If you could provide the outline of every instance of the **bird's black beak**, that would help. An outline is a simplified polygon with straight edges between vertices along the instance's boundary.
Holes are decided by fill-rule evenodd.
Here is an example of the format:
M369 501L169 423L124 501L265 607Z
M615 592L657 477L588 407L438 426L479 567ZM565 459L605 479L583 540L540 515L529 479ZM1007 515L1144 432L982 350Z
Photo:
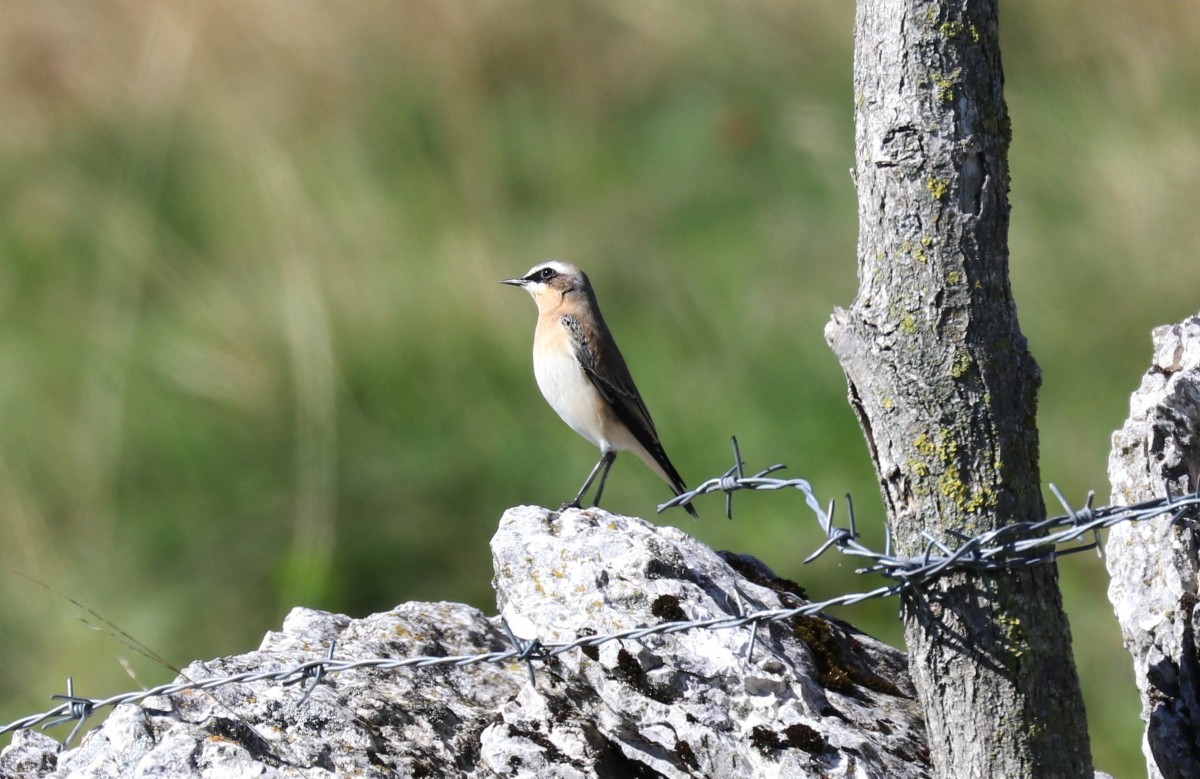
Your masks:
M500 281L501 284L522 287L526 285L527 281L522 278L514 278L510 279L505 279Z

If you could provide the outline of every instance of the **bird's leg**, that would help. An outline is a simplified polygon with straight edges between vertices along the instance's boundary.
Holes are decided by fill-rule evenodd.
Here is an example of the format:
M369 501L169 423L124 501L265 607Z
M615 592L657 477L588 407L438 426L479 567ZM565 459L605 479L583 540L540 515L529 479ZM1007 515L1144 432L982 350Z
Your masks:
M605 452L600 462L606 462L603 472L600 476L593 503L593 507L599 507L601 496L609 473L617 455L615 451Z
M611 467L611 463L615 458L616 452L604 452L599 460L592 470L575 497L570 501L561 505L560 510L564 510L568 508L579 508L581 505L581 500L596 478L602 467L607 466ZM604 479L602 479L600 488L602 491ZM605 468L605 478L607 475L607 468Z

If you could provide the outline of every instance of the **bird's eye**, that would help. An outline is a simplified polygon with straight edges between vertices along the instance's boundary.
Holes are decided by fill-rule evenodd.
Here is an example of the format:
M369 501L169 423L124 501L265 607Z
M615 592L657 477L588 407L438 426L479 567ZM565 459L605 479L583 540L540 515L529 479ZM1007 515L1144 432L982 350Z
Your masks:
M548 267L542 269L538 274L538 278L543 281L546 281L554 277L556 273L553 269Z

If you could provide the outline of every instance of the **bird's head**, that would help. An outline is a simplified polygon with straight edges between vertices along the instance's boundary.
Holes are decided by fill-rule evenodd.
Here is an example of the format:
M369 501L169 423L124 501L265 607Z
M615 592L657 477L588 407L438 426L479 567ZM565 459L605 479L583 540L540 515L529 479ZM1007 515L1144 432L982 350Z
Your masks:
M591 287L587 276L577 267L569 263L552 260L535 265L522 277L502 280L501 283L523 288L532 296L540 311L557 307L567 296L576 293L587 295Z

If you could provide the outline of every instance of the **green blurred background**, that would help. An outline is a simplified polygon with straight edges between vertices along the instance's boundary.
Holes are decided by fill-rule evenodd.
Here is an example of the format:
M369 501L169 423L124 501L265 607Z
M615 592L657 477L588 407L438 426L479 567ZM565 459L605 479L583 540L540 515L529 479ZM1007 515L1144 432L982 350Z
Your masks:
M408 600L462 600L494 612L488 541L504 508L521 503L557 504L572 494L597 455L541 401L531 374L532 301L496 282L555 256L588 269L673 460L691 483L721 473L732 461L727 437L737 433L751 468L783 460L827 498L853 493L868 542L880 543L878 491L838 365L821 337L833 306L850 304L856 287L851 82L853 4L821 1L450 0L399 2L7 2L0 34L0 364L0 723L46 707L70 673L80 694L105 695L167 680L173 673L133 652L63 595L83 603L174 663L250 650L295 604L362 615ZM1108 443L1149 360L1149 329L1197 312L1200 238L1200 4L1013 0L1003 5L1002 32L1012 126L1012 276L1023 328L1046 376L1041 398L1043 476L1078 501L1092 488L1105 500ZM1138 701L1106 596L1103 563L1087 554L1061 564L1098 766L1121 776L1140 775ZM801 568L818 537L798 494L743 494L729 523L718 497L702 503L700 524L675 511L662 517L715 546L756 555L821 598L874 586L833 555ZM615 466L605 506L648 517L666 490L637 460L624 457ZM840 609L835 614L899 644L895 602Z

